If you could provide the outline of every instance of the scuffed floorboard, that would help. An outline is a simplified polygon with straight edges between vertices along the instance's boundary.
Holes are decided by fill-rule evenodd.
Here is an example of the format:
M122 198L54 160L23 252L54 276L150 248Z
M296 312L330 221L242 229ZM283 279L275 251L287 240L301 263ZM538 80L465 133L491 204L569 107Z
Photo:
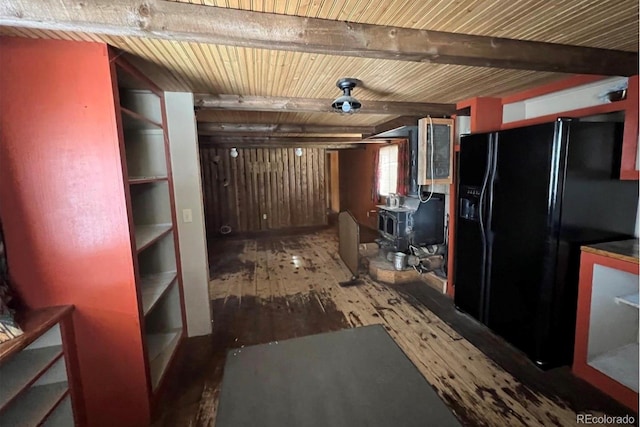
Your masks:
M342 287L337 284L349 279L351 274L338 258L336 230L326 230L303 236L224 241L214 259L210 289L214 322L214 335L189 340L180 356L163 401L164 409L157 425L214 426L216 410L226 352L233 348L371 324L382 324L464 425L473 426L576 426L576 412L558 396L545 394L519 381L495 363L426 307L406 293L366 278L357 286Z

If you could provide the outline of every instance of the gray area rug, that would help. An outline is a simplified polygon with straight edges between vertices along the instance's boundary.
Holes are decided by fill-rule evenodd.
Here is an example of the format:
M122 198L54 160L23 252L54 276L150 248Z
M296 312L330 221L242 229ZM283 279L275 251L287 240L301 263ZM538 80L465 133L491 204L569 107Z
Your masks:
M231 350L226 361L215 427L263 426L268 427L313 427L362 426L381 427L400 426L404 427L431 426L444 427L461 425L429 384L381 325L368 326Z

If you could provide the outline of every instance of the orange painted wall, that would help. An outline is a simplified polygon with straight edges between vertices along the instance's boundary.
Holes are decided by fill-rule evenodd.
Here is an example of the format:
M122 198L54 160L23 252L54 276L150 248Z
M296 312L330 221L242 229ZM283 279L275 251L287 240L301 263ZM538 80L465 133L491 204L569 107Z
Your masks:
M110 71L106 44L0 37L0 121L0 213L5 234L11 279L24 302L31 308L60 304L75 304L74 325L88 424L94 426L143 426L150 422L135 285Z
M376 152L379 148L381 144L367 144L365 149L358 149L342 150L339 152L340 188L340 207L341 211L349 210L360 224L373 229L377 229L377 213L372 213L367 217L367 212L371 210L377 210L376 205L371 196L374 173L374 161Z

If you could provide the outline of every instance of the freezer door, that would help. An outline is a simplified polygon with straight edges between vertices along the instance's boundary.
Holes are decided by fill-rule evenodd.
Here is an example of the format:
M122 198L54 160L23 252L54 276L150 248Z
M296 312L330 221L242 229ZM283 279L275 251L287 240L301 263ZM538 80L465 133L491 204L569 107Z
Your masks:
M485 247L481 223L482 215L480 203L480 196L484 177L488 178L488 174L489 134L480 134L462 137L458 171L457 208L457 216L454 249L455 253L454 276L454 284L455 288L454 299L455 307L480 321L484 298L484 269Z
M557 250L557 240L553 222L558 220L557 197L557 171L560 166L562 144L554 131L555 123L541 125L499 132L495 149L495 174L491 183L491 226L488 237L490 246L487 285L488 300L486 308L488 326L511 343L525 352L538 364L546 363L540 355L540 345L538 317L541 302L555 273L555 254Z

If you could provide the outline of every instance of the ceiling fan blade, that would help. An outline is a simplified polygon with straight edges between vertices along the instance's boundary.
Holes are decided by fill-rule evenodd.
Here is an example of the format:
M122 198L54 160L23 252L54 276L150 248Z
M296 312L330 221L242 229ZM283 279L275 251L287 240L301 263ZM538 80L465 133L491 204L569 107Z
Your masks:
M363 83L362 83L358 85L358 88L369 92L377 96L383 97L387 97L392 95L395 93L392 91L385 90L381 88L379 88L371 87Z

